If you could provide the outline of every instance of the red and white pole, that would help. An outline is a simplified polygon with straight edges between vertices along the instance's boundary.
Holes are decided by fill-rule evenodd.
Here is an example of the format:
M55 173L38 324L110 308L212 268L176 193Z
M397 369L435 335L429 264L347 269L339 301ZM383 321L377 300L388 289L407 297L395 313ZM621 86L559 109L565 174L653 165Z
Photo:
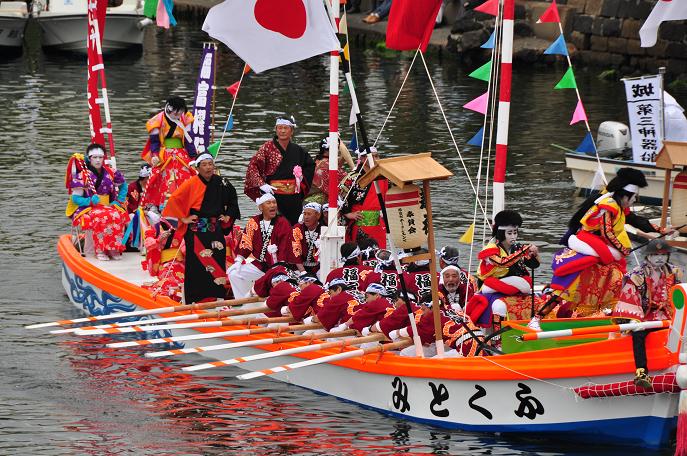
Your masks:
M492 208L492 214L494 215L504 209L505 203L505 179L508 145L509 119L511 95L514 18L514 0L503 0L503 18L502 31L499 102L498 111L496 141L496 150L494 170Z

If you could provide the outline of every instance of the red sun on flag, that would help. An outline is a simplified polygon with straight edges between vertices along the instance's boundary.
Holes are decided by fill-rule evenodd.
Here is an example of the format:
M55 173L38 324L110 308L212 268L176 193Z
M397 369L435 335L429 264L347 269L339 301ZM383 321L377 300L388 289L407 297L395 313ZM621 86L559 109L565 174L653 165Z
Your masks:
M306 10L302 0L257 0L254 7L254 14L257 21L264 28L292 39L297 39L303 36L306 30L307 20Z

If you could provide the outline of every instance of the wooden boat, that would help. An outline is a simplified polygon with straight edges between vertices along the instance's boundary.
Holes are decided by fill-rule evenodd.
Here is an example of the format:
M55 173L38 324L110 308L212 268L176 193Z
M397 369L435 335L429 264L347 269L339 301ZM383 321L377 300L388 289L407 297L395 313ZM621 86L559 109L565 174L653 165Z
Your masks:
M610 340L589 338L564 340L534 347L532 351L521 351L532 342L518 343L512 334L509 340L504 340L504 349L512 353L496 357L432 359L408 358L389 353L369 355L275 374L276 379L346 400L393 416L443 427L472 431L543 434L574 439L582 437L598 442L659 447L668 444L677 422L678 399L676 379L687 367L681 364L687 361L680 338L684 331L684 303L687 299L687 283L673 289L676 318L671 328L654 332L646 338L650 372L655 379L664 379L667 392L654 394L623 394L634 373L631 338L625 337ZM147 278L138 266L140 255L126 252L122 261L103 262L81 256L68 234L59 238L58 251L62 261L62 281L71 302L90 316L140 309L153 309L175 304L166 298L153 299L148 291L140 286ZM215 359L224 359L303 345L309 342L294 342L200 353ZM252 370L339 353L340 349L329 349L243 364ZM165 337L218 332L223 328L163 330L159 334L143 333L148 337ZM593 385L605 385L605 389L617 392L617 397L581 399L584 389ZM219 337L186 343L186 347L253 339L266 335L236 337ZM565 324L561 321L544 324L544 330ZM588 325L599 321L581 321Z
M18 50L22 49L24 32L29 16L26 3L22 1L2 1L0 4L0 49L13 50Z

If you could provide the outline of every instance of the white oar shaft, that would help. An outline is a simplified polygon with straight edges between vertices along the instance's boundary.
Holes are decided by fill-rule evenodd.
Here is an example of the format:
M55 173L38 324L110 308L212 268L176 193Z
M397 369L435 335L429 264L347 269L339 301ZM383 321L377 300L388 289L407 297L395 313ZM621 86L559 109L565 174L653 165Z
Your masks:
M101 325L70 328L50 331L51 334L64 334L76 332L78 330L82 331L100 329L119 328L132 326L156 324L168 322L181 321L196 320L204 316L202 314L187 314L187 315L147 320L140 320L120 323L116 323Z
M531 338L538 340L580 335L592 335L612 332L633 331L648 329L662 328L666 326L665 321L650 321L648 322L628 323L624 324L614 325L615 327L608 326L606 327L600 326L597 331L591 331L577 332L573 329L556 330L533 333L529 333Z
M307 345L286 349L252 355L217 361L191 366L183 367L182 370L187 371L196 371L203 370L235 364L276 357L289 355L293 354L310 352L345 345L345 341L340 342L331 342ZM276 339L265 339L261 342L254 345L266 345L283 342ZM328 337L340 337L344 335L350 335L350 331L345 334L332 335Z
M349 351L326 356L309 360L294 363L254 372L238 375L237 378L244 380L251 379L267 375L271 375L277 373L309 366L317 364L341 360L364 355L366 350L358 349L357 350Z

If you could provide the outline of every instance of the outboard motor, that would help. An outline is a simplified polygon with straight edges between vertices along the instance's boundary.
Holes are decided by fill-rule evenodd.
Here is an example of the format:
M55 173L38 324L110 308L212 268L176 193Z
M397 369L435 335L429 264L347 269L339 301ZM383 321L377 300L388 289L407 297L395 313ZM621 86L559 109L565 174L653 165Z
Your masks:
M627 149L631 149L631 140L629 127L621 122L611 121L603 121L598 128L596 145L600 155L606 157L610 157L622 154Z

